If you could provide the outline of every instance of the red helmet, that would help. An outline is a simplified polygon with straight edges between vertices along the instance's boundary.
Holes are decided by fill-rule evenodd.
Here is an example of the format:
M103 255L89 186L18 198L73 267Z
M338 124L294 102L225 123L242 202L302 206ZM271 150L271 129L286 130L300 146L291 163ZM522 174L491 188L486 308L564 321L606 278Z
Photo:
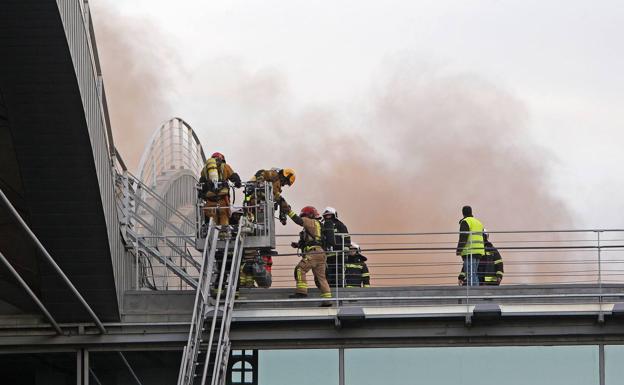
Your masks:
M211 155L211 158L213 158L220 161L225 162L225 158L223 154L219 152L216 152Z
M319 213L318 212L315 207L311 206L307 206L303 208L302 207L300 214L300 216L315 219L320 217Z

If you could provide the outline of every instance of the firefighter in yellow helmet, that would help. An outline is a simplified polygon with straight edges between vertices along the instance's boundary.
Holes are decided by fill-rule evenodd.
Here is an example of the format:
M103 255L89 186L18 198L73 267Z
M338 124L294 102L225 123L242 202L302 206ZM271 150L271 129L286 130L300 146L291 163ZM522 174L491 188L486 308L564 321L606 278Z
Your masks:
M207 222L210 218L214 218L216 225L229 225L229 220L231 213L230 204L230 191L228 181L232 182L236 188L240 188L242 184L239 175L226 163L224 155L216 151L207 161L201 172L200 179L200 183L202 187L200 195L206 201L203 209Z
M269 170L262 169L257 171L250 181L255 182L268 182L272 184L274 201L280 210L279 218L281 223L285 226L288 212L287 208L289 207L286 201L282 196L282 188L285 186L292 186L296 179L295 171L291 168L274 168ZM257 204L253 200L253 196L249 195L246 198L246 204L250 206Z
M478 268L480 259L485 255L485 249L483 233L484 233L484 226L479 220L473 217L471 206L463 206L462 211L463 217L460 221L460 230L459 239L456 251L456 255L460 255L462 257L464 269L466 276L465 283L470 286L479 286Z
M302 259L295 268L296 291L290 298L306 298L308 290L306 275L308 271L312 270L314 277L318 283L319 288L321 292L321 298L331 298L331 291L326 276L326 255L322 245L322 226L319 220L320 216L317 210L311 206L306 206L301 211L300 216L290 209L288 215L292 221L303 228L300 234L300 238L299 242L293 242L292 246L302 250ZM325 300L320 306L331 306L331 302Z

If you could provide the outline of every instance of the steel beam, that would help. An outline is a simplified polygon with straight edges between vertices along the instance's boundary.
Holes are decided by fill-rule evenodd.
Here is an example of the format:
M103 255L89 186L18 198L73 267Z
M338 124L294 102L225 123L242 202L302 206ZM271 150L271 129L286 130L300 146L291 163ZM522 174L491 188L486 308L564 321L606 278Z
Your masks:
M48 320L57 333L57 334L62 335L63 333L60 327L44 305L30 288L26 282L22 278L19 274L13 267L4 255L0 251L0 259L7 268L22 287L36 304Z
M39 240L26 223L1 189L0 190L0 198L8 209L8 210L18 222L23 229L30 237L47 260L67 285L89 314L102 334L106 334L106 330L98 317L73 284L58 265Z
M142 382L141 382L129 363L122 352L120 351L117 352L132 376L137 384L138 385L142 385Z

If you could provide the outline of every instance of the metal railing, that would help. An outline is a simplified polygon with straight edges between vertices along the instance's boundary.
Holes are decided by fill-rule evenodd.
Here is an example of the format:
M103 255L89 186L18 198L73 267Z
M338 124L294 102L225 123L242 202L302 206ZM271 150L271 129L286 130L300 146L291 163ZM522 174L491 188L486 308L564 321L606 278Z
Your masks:
M153 290L182 289L193 289L197 284L197 278L199 274L201 254L195 248L195 234L190 234L195 224L182 213L170 205L158 194L127 171L116 172L117 200L122 233L127 246L134 258L134 290L146 288Z
M246 238L246 243L247 247L266 248L275 248L275 205L272 184L265 182L246 182L244 185L244 200L242 206L230 206L231 210L241 209L246 220L245 223L249 228L244 231L249 234ZM207 227L206 218L203 211L205 204L205 200L197 199L195 214L196 222L196 234L197 238L196 245L197 249L201 249L204 242L205 234Z
M610 283L624 283L624 230L616 229L584 230L512 231L490 231L490 240L501 254L505 269L502 285ZM351 234L352 239L361 246L362 252L368 259L367 264L371 272L371 286L380 287L458 285L458 276L462 267L462 258L456 255L458 232L439 232L435 233L371 233ZM273 281L280 288L292 282L292 270L298 261L298 255L290 247L290 241L295 239L293 235L279 235L278 249L280 253L275 259ZM338 260L348 261L348 251L338 251Z
M586 230L510 231L489 231L489 239L501 254L504 264L504 275L500 285L462 286L458 279L462 266L462 258L456 254L459 232L373 234L369 233L351 234L352 239L362 247L362 254L366 256L372 288L348 288L339 278L332 288L334 307L352 306L356 304L375 306L419 306L424 308L433 305L464 306L467 312L475 303L488 302L515 304L590 303L595 305L600 319L613 302L624 300L624 229L590 229ZM294 288L293 270L300 258L289 246L294 235L280 235L278 245L279 255L274 257L272 273L273 288ZM238 302L248 307L316 306L321 299L313 288L308 299L288 299L283 289L276 294L258 289L244 294ZM348 264L348 252L338 253L338 260L344 259ZM308 273L308 282L313 282L313 275Z
M624 284L624 230L614 229L593 229L589 230L531 231L491 231L489 237L502 256L504 273L500 287L528 288L543 285L559 285L563 286L594 285L603 293L603 286L613 284ZM360 245L370 274L371 287L388 289L413 287L418 288L455 287L466 292L463 296L468 296L479 288L459 285L458 276L462 268L462 258L456 255L458 232L437 232L439 233L351 234L352 240ZM276 247L280 255L273 257L272 288L294 288L293 270L301 258L290 246L291 241L296 239L294 235L280 235ZM335 269L339 271L337 280L332 286L333 298L342 298L342 291L349 299L356 295L365 296L367 288L355 289L347 287L354 277L339 272L343 267L349 264L349 251L336 251L337 256ZM157 289L176 288L193 288L180 283L180 278L160 266L161 271L151 274L161 280L156 283ZM178 256L168 260L183 267L194 280L199 273L194 265ZM158 249L165 250L164 240L160 238ZM313 276L309 272L308 279L312 288ZM487 285L488 289L497 289L496 285Z

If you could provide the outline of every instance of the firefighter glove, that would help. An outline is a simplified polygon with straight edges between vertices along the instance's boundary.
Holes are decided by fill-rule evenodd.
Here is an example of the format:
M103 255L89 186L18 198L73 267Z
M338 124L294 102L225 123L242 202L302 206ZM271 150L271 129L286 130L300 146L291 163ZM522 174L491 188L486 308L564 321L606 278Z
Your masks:
M242 186L241 180L239 175L237 173L233 173L230 178L230 180L235 184L233 185L237 188L241 188Z

